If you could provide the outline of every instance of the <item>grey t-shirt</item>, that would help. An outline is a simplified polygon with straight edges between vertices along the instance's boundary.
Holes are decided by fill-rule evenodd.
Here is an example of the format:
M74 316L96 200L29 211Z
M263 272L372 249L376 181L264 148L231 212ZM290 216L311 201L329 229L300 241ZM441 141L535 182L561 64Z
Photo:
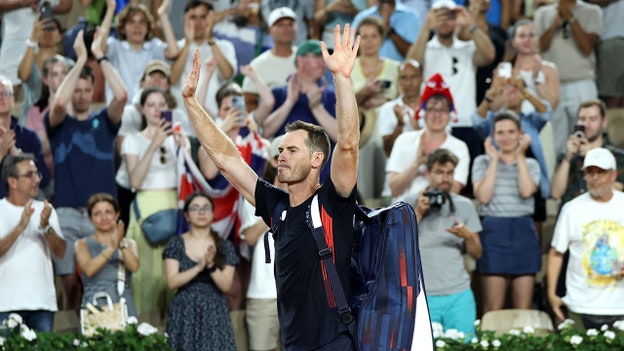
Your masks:
M464 239L463 239L445 230L452 227L457 220L466 225L472 232L477 233L482 230L481 224L473 204L469 199L459 195L450 194L456 210L451 214L448 198L439 213L429 213L422 218L419 224L419 245L426 291L427 295L445 295L458 293L470 289L470 278L465 269L463 255L465 251Z

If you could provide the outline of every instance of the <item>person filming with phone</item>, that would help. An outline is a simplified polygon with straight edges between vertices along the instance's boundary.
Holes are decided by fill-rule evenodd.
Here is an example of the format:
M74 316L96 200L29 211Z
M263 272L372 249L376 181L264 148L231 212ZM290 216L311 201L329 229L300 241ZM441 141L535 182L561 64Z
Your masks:
M481 224L471 200L451 192L455 169L459 161L458 157L447 149L442 148L429 153L426 163L426 173L429 183L428 189L419 192L415 207L419 228L419 243L426 289L427 301L432 322L440 323L445 329L456 329L468 335L475 335L476 304L473 292L470 287L470 277L465 268L463 255L467 253L473 259L479 259L482 251L479 235Z
M559 155L557 167L551 182L551 194L554 199L560 200L560 206L587 191L587 184L581 171L585 156L590 150L601 147L611 151L617 162L617 175L614 184L614 188L621 191L624 187L624 151L610 144L605 135L607 128L606 106L600 99L592 99L581 103L577 113L577 120L575 132L568 136L565 152Z

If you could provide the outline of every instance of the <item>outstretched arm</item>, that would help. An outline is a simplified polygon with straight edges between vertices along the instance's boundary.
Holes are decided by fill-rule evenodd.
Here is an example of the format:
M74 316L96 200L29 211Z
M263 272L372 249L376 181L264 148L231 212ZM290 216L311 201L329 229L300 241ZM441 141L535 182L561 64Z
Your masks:
M321 42L323 56L328 68L332 73L335 85L336 99L336 116L338 127L338 134L331 165L331 179L337 191L341 196L346 197L352 192L357 180L357 167L360 135L358 110L351 78L351 74L358 51L360 40L359 36L355 37L355 30L350 28L349 24L345 24L342 37L340 33L340 26L336 24L334 35L334 53L330 55L324 42Z
M256 182L258 177L254 171L249 167L240 154L239 150L233 142L215 123L212 117L210 117L200 104L195 96L201 64L198 50L196 50L194 56L192 69L187 78L183 87L182 95L188 114L202 146L207 152L218 168L226 178L251 204L255 206L255 197L254 197Z

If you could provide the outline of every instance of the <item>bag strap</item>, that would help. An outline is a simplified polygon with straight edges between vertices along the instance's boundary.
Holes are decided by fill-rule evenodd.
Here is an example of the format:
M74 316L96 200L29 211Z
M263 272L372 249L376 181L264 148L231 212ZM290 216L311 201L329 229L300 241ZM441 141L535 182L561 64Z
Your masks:
M313 198L307 213L308 217L308 222L311 227L312 234L317 246L319 256L321 261L325 266L331 287L334 293L338 307L338 312L341 320L346 327L355 320L346 298L343 287L340 281L339 276L333 261L332 251L328 246L325 237L325 231L322 224L318 201L318 193Z
M141 217L140 211L138 205L138 203L136 199L135 198L132 202L132 206L134 211L135 211L136 221L139 222Z
M120 299L125 289L126 272L122 258L121 253L120 254L119 264L117 278L118 278L117 285L117 289ZM116 251L120 251L119 249Z
M271 226L270 231L267 231L264 235L265 259L265 263L271 263L270 252L269 240L268 235L272 234L275 235L281 224L285 219L287 214L288 199L287 197L278 202L274 211L273 216L271 219Z

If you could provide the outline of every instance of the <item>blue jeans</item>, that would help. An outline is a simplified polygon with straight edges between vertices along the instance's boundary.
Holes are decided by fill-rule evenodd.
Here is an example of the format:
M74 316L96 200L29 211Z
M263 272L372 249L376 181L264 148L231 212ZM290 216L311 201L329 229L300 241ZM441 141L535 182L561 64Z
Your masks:
M41 310L36 310L32 311L26 310L20 311L0 312L0 323L5 320L7 320L9 315L13 313L20 315L23 319L23 323L33 330L43 332L50 332L53 330L54 318L55 313L51 311Z

